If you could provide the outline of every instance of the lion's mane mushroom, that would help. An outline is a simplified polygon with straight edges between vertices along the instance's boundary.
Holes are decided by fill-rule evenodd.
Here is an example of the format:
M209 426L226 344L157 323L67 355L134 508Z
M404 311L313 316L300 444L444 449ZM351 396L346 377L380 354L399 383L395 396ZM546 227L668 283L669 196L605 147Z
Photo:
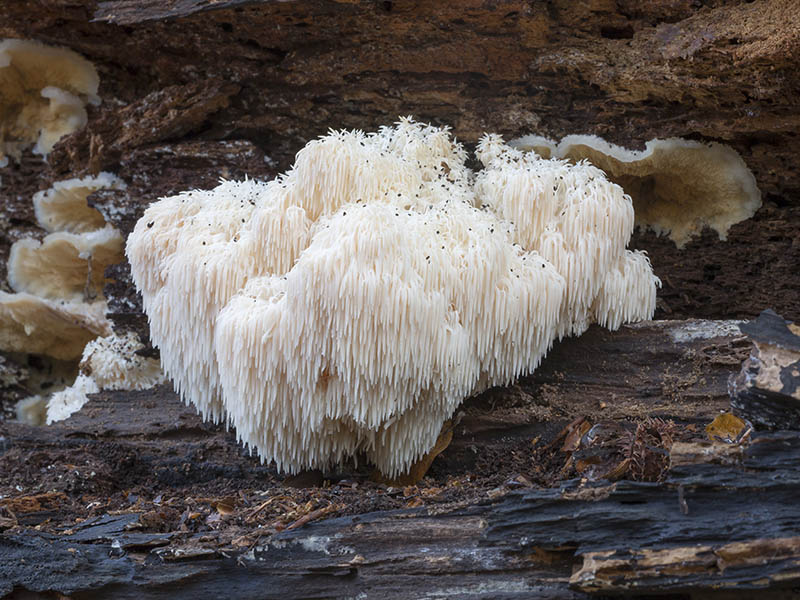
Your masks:
M650 318L655 308L657 279L653 275L648 259L643 253L626 250L634 225L634 212L630 199L619 186L607 180L602 171L584 161L572 166L566 161L542 159L536 152L523 153L504 145L500 137L489 135L481 140L476 153L486 168L477 177L476 190L477 198L502 218L514 223L513 241L537 253L554 265L566 281L566 289L559 317L558 336L579 335L594 321L615 330L624 322Z
M84 126L87 122L86 103L99 103L98 91L99 79L95 69L91 63L73 51L62 48L50 47L35 41L12 39L0 40L0 167L7 163L7 154L18 159L25 148L35 144L33 151L46 156L60 138Z
M511 145L522 150L530 150L546 158L555 157L577 162L585 159L604 171L611 180L623 187L633 200L637 224L651 229L660 235L668 235L680 249L706 226L715 230L724 241L732 224L751 218L761 205L761 197L755 178L735 149L718 143L705 143L678 138L648 140L643 151L633 151L607 142L600 137L589 135L568 135L557 144L541 136L531 135L511 141Z
M483 176L477 190L462 147L443 130L405 119L376 133L333 132L301 149L291 171L268 184L225 182L213 191L183 193L150 206L128 239L127 252L165 369L182 395L212 419L228 418L244 442L285 471L327 466L362 451L388 477L404 472L434 445L444 423L466 397L492 385L505 384L534 369L557 336L580 331L593 319L615 327L625 320L651 316L656 282L645 257L624 251L634 221L629 198L595 169L529 159L490 136L482 145L481 157L496 177ZM563 176L569 179L553 201L537 186ZM550 170L537 181L511 171ZM538 211L543 201L548 207L545 217L517 217L526 211ZM507 202L502 202L503 184L514 187ZM639 305L628 298L632 289L639 293Z

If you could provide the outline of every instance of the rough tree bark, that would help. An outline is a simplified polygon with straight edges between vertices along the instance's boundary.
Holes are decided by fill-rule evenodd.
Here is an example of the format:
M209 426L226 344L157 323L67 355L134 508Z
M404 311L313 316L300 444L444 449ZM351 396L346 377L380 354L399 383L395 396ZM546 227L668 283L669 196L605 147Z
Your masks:
M729 405L727 383L751 345L733 322L687 321L637 325L613 334L598 328L559 346L536 373L510 390L493 390L465 404L453 443L434 463L435 480L493 469L497 486L443 483L428 494L412 488L352 487L352 479L332 478L317 506L280 531L257 515L273 501L294 493L305 502L309 491L270 487L271 471L241 453L231 432L204 423L165 387L146 392L104 392L66 422L45 429L12 423L0 424L0 465L24 491L0 501L0 591L59 592L73 598L195 597L202 590L211 597L270 598L353 597L361 593L385 597L584 598L593 595L677 593L679 597L716 598L724 591L759 590L760 597L785 597L800 581L800 541L794 500L800 488L800 438L797 432L758 433L747 443L711 443L701 428ZM588 471L551 489L532 486L537 458L529 456L534 445L562 447L555 469L561 468L568 442L554 432L579 416L602 428L626 418L655 414L696 429L700 437L671 445L662 482L593 479ZM606 449L589 445L574 455L579 460L604 459ZM364 510L365 494L383 498L378 511ZM336 513L352 515L311 523L317 518ZM497 460L501 454L519 454L518 459Z
M30 195L53 180L101 169L114 171L130 184L127 192L115 195L115 204L130 207L128 223L154 198L193 186L208 187L220 177L267 177L289 165L295 152L307 141L333 128L373 129L406 114L451 127L459 139L471 145L487 130L510 137L534 132L558 139L570 133L593 133L626 147L639 148L650 138L676 136L724 142L739 151L756 177L766 203L755 218L734 227L724 245L710 231L680 251L668 240L643 232L633 244L648 251L664 284L658 317L754 317L767 305L786 316L800 313L797 290L800 244L792 223L798 218L800 94L800 10L794 0L630 2L626 0L458 2L193 1L167 2L45 0L4 2L0 36L35 39L72 48L92 61L100 71L102 105L91 111L89 126L62 141L45 165L29 159L4 171L2 193L7 195L6 214L13 226L0 241L0 260L16 238L36 227L29 206Z
M76 599L166 597L306 598L357 597L411 598L462 597L495 598L587 598L592 593L641 595L689 592L697 598L721 598L724 592L738 591L764 598L789 598L800 581L800 547L794 503L800 479L798 447L800 438L796 433L764 435L755 439L750 448L725 464L681 464L663 484L624 482L586 486L573 481L558 489L513 492L499 500L443 511L421 508L334 519L281 534L245 548L204 549L198 539L170 545L170 534L132 533L125 528L139 519L138 513L88 520L68 536L8 535L2 539L3 575L8 583L37 592L56 590ZM743 505L758 506L758 510L742 513ZM721 460L711 454L708 463Z

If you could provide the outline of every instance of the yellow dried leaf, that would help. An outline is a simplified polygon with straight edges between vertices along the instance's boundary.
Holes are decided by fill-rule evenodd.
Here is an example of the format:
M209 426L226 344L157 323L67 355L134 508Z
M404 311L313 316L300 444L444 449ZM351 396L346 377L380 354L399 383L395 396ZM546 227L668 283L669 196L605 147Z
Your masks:
M749 426L746 422L731 413L724 413L717 416L711 423L706 426L705 430L708 437L711 441L729 443L737 443L743 438Z

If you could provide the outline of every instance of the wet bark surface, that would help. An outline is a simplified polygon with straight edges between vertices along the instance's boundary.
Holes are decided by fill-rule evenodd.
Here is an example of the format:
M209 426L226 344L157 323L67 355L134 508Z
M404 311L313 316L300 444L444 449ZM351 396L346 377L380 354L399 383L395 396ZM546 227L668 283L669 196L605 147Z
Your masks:
M471 594L480 597L585 597L593 593L709 592L744 587L779 591L797 584L800 547L794 534L793 500L800 484L796 433L765 434L741 444L711 443L703 427L730 405L726 385L752 347L735 322L696 321L643 323L613 333L594 326L584 336L560 343L536 372L511 388L491 390L466 402L456 417L453 440L420 483L398 487L374 481L366 466L344 465L340 471L286 478L247 454L230 430L205 423L166 386L142 392L103 392L67 421L44 428L8 422L0 424L0 468L5 475L0 490L0 590L58 591L72 598L194 596L201 590L235 589L242 598L269 597L342 597L362 592L397 597Z
M6 589L59 590L75 598L198 597L221 597L233 594L238 598L286 598L380 596L384 597L587 598L596 593L659 594L692 592L694 597L721 598L725 592L747 589L762 598L789 598L800 580L800 539L789 530L796 516L792 506L798 483L798 434L763 434L736 458L725 461L709 452L709 462L675 466L663 484L627 482L595 484L566 483L559 488L513 491L501 497L445 510L430 507L372 512L364 515L336 518L264 538L252 530L213 549L208 547L215 534L143 533L137 528L147 512L89 519L61 535L7 533L0 540ZM743 501L762 510L741 513Z
M785 429L800 430L800 328L785 321L771 310L763 312L756 321L746 324L743 329L754 341L755 346L749 358L743 365L739 374L730 380L731 405L738 413L763 428L775 430Z
M793 503L799 489L795 433L753 433L751 442L724 448L709 442L703 427L729 406L728 382L754 347L733 322L678 321L627 327L613 333L593 327L583 337L558 344L533 376L466 401L457 417L453 440L419 485L397 487L372 481L364 464L288 481L238 446L234 432L204 422L166 386L143 392L103 392L69 420L46 429L0 422L0 594L15 597L196 597L200 589L215 597L449 596L582 598L592 594L706 597L757 589L763 597L789 597L798 584L799 555ZM646 250L661 280L656 319L749 319L768 307L793 320L800 314L800 177L800 7L792 0L468 2L174 1L6 0L0 20L0 37L33 39L74 49L97 66L102 104L88 107L89 125L61 141L45 161L29 153L0 170L0 288L7 291L5 265L11 243L25 236L43 237L33 215L31 196L56 181L109 170L127 182L127 189L97 191L88 200L126 235L150 201L187 189L213 187L220 178L270 178L287 168L302 145L331 128L374 129L406 114L451 129L470 148L486 130L506 136L591 133L630 148L642 148L647 139L676 136L728 144L739 152L757 179L764 205L751 220L734 225L724 242L708 229L682 249L650 232L636 232L630 246ZM110 268L106 294L115 328L149 334L124 263ZM7 410L26 390L4 387L0 405Z

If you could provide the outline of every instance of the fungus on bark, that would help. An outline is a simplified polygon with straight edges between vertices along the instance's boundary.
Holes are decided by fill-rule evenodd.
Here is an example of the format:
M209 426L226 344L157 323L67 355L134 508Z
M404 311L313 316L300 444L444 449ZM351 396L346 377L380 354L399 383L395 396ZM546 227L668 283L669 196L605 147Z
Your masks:
M35 193L33 201L38 224L51 233L41 241L31 238L20 239L12 245L8 262L8 280L13 291L26 292L47 298L90 301L102 296L102 288L106 281L104 274L105 268L124 259L124 242L119 231L106 223L102 215L87 204L87 198L92 192L102 189L124 189L126 184L112 174L103 172L97 176L56 182L51 188Z
M107 187L125 187L119 179L107 173L97 176L58 182L53 187L34 196L34 204L38 222L45 230L53 232L40 241L30 238L19 240L12 245L8 263L9 284L16 294L3 293L0 297L0 349L31 354L43 354L67 360L79 358L85 345L95 337L111 334L110 324L104 316L106 305L102 297L105 266L124 260L122 236L118 231L105 223L101 215L86 205L86 198L93 191Z
M704 143L678 138L649 140L643 151L632 151L591 135L568 135L558 143L533 134L512 141L511 145L522 150L535 152L544 157L555 157L577 162L585 159L604 171L609 179L623 187L633 200L637 225L648 227L660 235L668 235L680 249L706 226L715 230L721 240L726 240L731 225L752 217L761 205L761 196L754 177L738 153L730 147L717 143Z
M624 321L651 316L657 283L645 256L624 250L634 224L630 200L597 169L523 156L492 135L482 142L479 154L487 169L477 177L466 165L466 151L442 129L405 120L374 133L334 132L302 148L291 171L269 183L225 182L212 191L183 193L150 206L128 239L127 252L165 369L186 401L192 401L206 417L233 423L241 440L284 471L326 467L362 451L388 477L402 473L433 447L444 423L466 397L493 385L504 385L535 368L557 336L580 332L594 319L614 328ZM540 186L567 179L558 193L547 192ZM526 216L544 209L545 216Z
M26 293L9 294L0 290L0 349L12 352L21 352L31 354L43 354L58 359L66 360L78 358L86 344L97 336L103 336L111 334L110 325L104 315L106 303L98 302L91 304L49 300Z
M534 152L524 153L506 146L498 136L486 136L479 145L477 153L485 168L476 179L476 195L500 217L514 223L513 241L542 256L565 278L566 285L557 328L558 336L579 335L594 321L615 330L623 323L649 318L655 309L656 283L648 259L643 253L626 250L634 225L634 210L629 196L617 185L609 181L599 169L585 162L572 165L562 160L545 160Z
M12 245L8 262L8 278L11 288L18 292L27 292L44 298L78 300L93 300L102 294L102 288L106 281L104 275L105 267L120 262L124 257L122 236L114 227L107 226L99 230L83 233L56 232L45 237L42 242L28 238L17 241Z
M37 426L41 425L46 421L47 413L47 397L40 395L34 395L24 398L17 402L15 406L16 420L25 424Z
M37 223L48 232L63 231L73 233L84 233L101 229L107 225L102 213L87 204L87 199L90 194L101 189L126 189L126 184L112 173L102 172L95 176L77 178L55 182L50 188L38 192L32 196Z
M135 334L129 332L122 336L114 334L91 341L83 349L78 376L70 386L53 394L46 403L46 424L66 419L89 401L88 395L103 390L139 390L151 388L165 380L158 360L140 356L135 353L143 347Z
M98 91L99 79L93 65L74 51L63 48L50 47L35 41L12 39L0 40L0 167L7 163L7 155L19 160L22 151L32 145L36 153L46 156L60 138L84 126L87 122L86 103L99 103Z

